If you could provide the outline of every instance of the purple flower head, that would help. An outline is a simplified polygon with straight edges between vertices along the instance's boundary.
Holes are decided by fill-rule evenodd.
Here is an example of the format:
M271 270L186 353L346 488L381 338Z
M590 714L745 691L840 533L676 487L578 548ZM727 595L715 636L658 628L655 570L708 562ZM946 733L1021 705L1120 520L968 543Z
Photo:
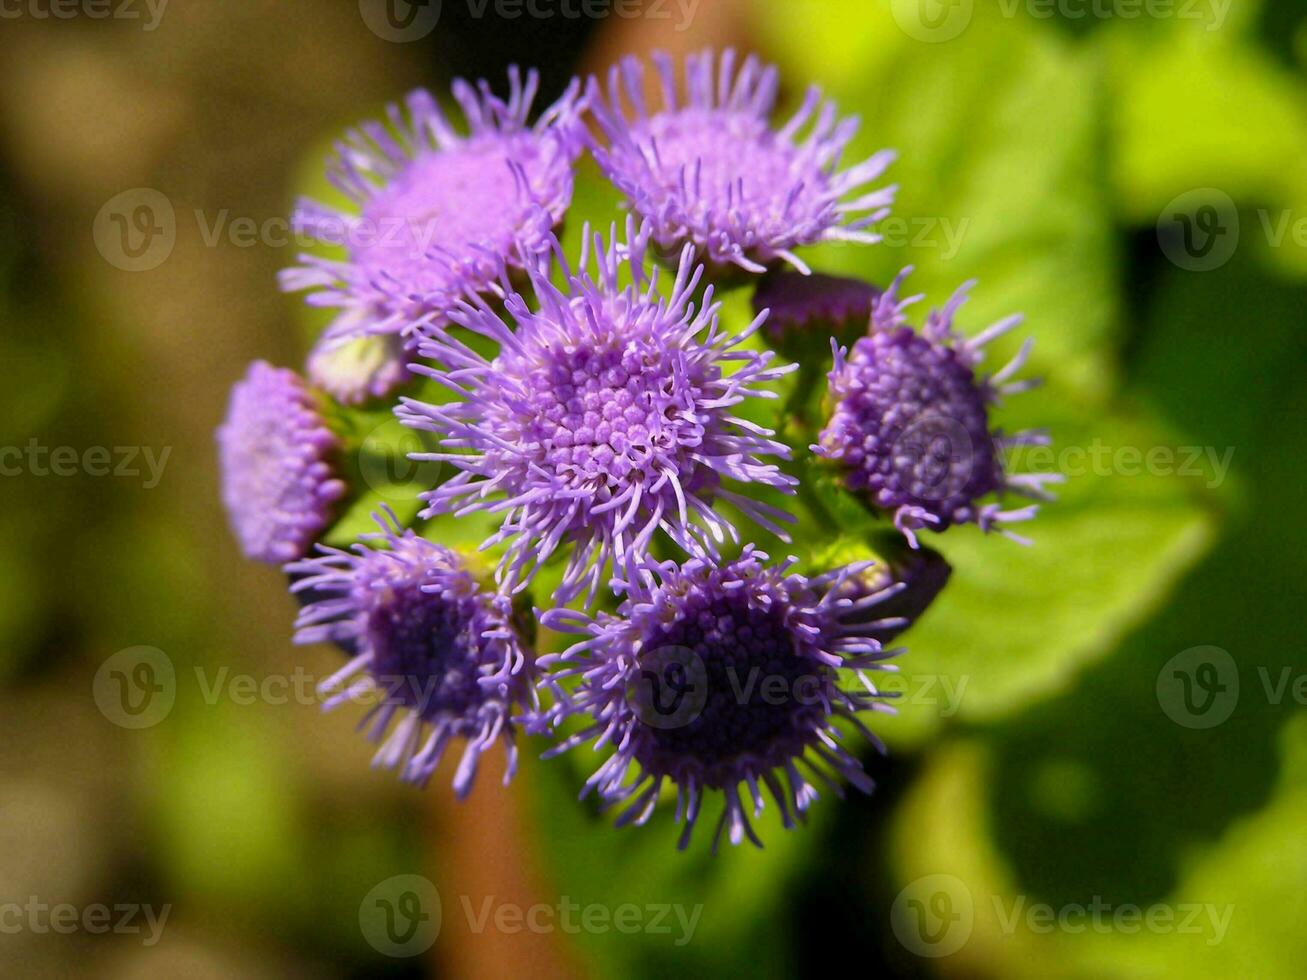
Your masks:
M777 566L764 566L767 556L747 545L741 557L723 566L703 559L647 565L615 616L603 612L594 620L571 610L554 610L541 617L545 626L587 637L564 653L541 661L560 665L552 684L569 676L581 679L574 693L559 695L547 716L556 722L583 711L592 723L551 750L554 754L586 742L614 746L614 754L589 778L583 795L596 790L605 805L627 805L618 824L647 822L667 781L678 789L677 820L685 822L679 846L686 847L708 791L720 791L726 804L714 838L714 849L726 828L734 845L746 837L759 845L747 813L761 814L765 787L776 802L785 827L792 827L818 795L811 778L841 796L840 776L868 794L874 787L855 756L841 746L838 719L848 723L879 747L880 743L856 716L865 709L892 712L868 672L895 669L883 662L897 651L886 651L870 632L887 624L875 618L874 607L897 588L852 599L842 595L845 580L866 570L868 562L810 579L789 571L794 559Z
M467 134L456 133L430 92L419 90L407 97L405 108L390 107L387 123L369 122L350 132L338 149L329 173L330 181L358 207L355 215L307 199L299 202L292 222L297 232L325 242L345 245L348 256L343 262L303 255L300 266L282 272L282 287L287 290L310 289L309 304L343 308L343 314L327 329L330 337L400 332L424 316L439 316L461 294L490 288L502 262L521 266L549 247L551 228L562 220L572 196L572 164L581 147L577 81L532 125L526 124L538 87L538 74L531 70L525 79L512 67L508 101L494 95L484 80L475 87L460 79L453 84L453 95L466 117Z
M243 379L232 388L225 420L217 431L222 495L232 528L246 557L270 563L281 563L302 557L331 520L335 503L346 493L346 485L336 477L331 460L341 446L319 412L312 390L292 370L276 368L261 360L252 363Z
M1038 505L1005 511L1000 503L981 503L982 498L1007 491L1045 500L1044 484L1058 481L1054 474L1006 475L1000 453L1011 446L1048 444L1046 436L1029 430L1009 437L989 428L989 410L1001 396L1027 390L1038 382L1010 380L1026 361L1032 343L1029 339L1015 358L993 376L975 376L984 344L1018 326L1022 317L1009 317L968 340L953 330L953 318L975 283L963 285L943 308L931 312L919 333L907 326L903 311L922 297L898 298L898 288L911 268L900 274L874 307L869 334L855 343L850 354L838 348L828 385L835 410L813 451L841 465L848 487L867 496L875 507L892 512L895 525L915 548L915 531L927 527L940 532L955 524L974 523L986 530L1033 517Z
M342 404L356 406L387 396L412 378L406 366L404 341L398 334L321 337L310 353L306 363L306 371L312 383Z
M517 758L511 714L532 704L531 657L513 627L507 598L482 590L455 553L403 529L389 512L390 524L377 517L383 533L365 536L383 541L388 548L377 550L358 543L352 552L319 546L320 556L293 563L285 570L294 577L293 592L308 591L315 599L302 609L296 624L296 643L336 642L356 652L346 666L320 686L326 710L350 700L365 700L373 705L363 721L371 741L382 743L373 764L399 768L403 780L425 786L450 742L461 737L466 742L453 784L460 799L470 791L481 753L500 740L509 754L505 782L515 771ZM395 715L402 717L387 734Z
M802 346L804 341L819 338L823 352L832 335L842 342L851 342L863 333L881 290L859 279L818 274L805 275L786 269L776 269L770 271L759 283L752 300L754 311L771 310L765 329L772 343Z
M883 644L890 643L919 620L942 592L951 576L952 568L939 553L929 548L895 549L887 562L877 564L858 574L849 576L842 585L840 595L855 601L872 594L879 594L884 597L868 615L880 621L867 632Z
M650 114L644 106L642 64L629 57L609 71L607 100L594 78L588 89L592 110L610 145L592 149L601 168L629 199L636 212L654 224L656 244L669 250L691 241L712 263L758 272L780 259L806 273L808 269L792 249L832 239L874 244L880 237L864 229L887 216L896 188L861 190L885 171L895 155L883 151L849 169L839 169L840 156L858 128L854 117L837 121L836 108L813 86L796 114L778 130L771 125L778 87L778 71L750 55L737 70L735 53L728 49L718 59L709 49L686 58L684 100L679 98L672 58L660 52L653 57L662 85L662 110ZM634 114L630 119L622 109L623 93Z
M511 330L484 301L463 302L450 313L450 320L500 345L498 355L488 360L449 334L422 341L419 352L441 366L417 367L460 397L440 406L403 398L397 413L405 424L437 433L451 451L412 457L448 462L461 472L423 495L428 513L504 512L502 527L486 544L509 543L499 573L504 588L516 592L562 544L573 546L556 599L561 606L587 590L592 599L607 567L633 568L660 527L682 550L715 552L715 543L737 533L711 506L716 499L727 501L752 520L780 535L784 512L726 488L727 481L792 491L793 479L763 457L788 458L788 449L767 430L733 413L745 399L776 397L763 387L791 369L772 366L773 354L736 349L762 322L762 317L734 336L720 327L710 285L697 308L693 301L703 270L687 245L668 296L659 292L659 270L645 275L646 230L637 234L628 220L626 245L586 232L579 267L572 271L556 249L567 285L555 288L544 269L527 269L536 302L509 293L503 305L518 327Z

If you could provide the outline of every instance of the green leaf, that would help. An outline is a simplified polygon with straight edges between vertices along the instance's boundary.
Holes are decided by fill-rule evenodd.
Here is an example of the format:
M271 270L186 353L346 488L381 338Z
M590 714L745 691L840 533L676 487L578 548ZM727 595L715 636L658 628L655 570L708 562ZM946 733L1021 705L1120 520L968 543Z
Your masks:
M993 759L979 742L956 744L938 755L896 817L892 860L900 896L927 900L943 886L955 918L933 933L913 934L913 916L896 916L893 932L914 951L947 952L937 961L953 975L999 975L1008 977L1099 976L1130 978L1255 976L1268 979L1300 977L1304 947L1301 926L1307 907L1300 884L1307 875L1307 836L1302 835L1302 814L1307 806L1307 720L1300 713L1286 720L1278 741L1281 769L1278 785L1266 807L1233 825L1217 844L1189 853L1174 888L1161 897L1112 898L1090 889L1068 901L1047 902L1025 889L990 841L993 830L986 807ZM1117 909L1138 909L1138 918L1117 921ZM1131 828L1115 825L1104 834L1129 836ZM1043 908L1051 909L1053 918L1039 919ZM1057 924L1063 912L1070 929ZM940 942L933 948L923 934Z
M1292 206L1307 199L1307 178L1300 167L1285 166L1283 162L1307 157L1307 116L1303 110L1301 81L1228 31L1209 32L1193 30L1144 34L1119 30L1103 35L1103 47L1112 70L1109 77L1116 90L1110 102L1115 151L1111 162L1114 191L1128 219L1153 225L1170 200L1196 188L1215 187L1242 203Z

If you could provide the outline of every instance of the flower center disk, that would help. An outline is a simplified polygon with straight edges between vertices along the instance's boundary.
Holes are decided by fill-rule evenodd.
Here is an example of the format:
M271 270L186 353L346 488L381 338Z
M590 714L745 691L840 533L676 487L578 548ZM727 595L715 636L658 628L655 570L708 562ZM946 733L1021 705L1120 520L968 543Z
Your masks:
M465 716L486 699L478 680L481 667L481 642L472 627L477 621L476 596L439 597L423 592L417 583L396 586L387 600L372 610L367 617L367 631L373 652L372 671L386 693L419 713L428 722L443 714Z
M683 614L670 624L656 628L644 637L633 692L642 736L635 747L636 758L651 772L673 773L688 760L706 767L709 784L738 777L731 764L742 756L753 756L765 765L777 765L801 752L807 737L825 722L824 695L831 680L820 663L797 655L793 636L785 624L783 610L752 607L746 596L690 597Z

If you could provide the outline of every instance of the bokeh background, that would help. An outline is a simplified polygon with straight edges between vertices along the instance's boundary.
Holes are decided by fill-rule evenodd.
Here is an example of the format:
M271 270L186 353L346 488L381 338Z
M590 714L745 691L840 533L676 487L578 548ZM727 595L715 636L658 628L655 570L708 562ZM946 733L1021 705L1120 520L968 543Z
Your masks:
M1302 643L1303 463L1307 450L1307 29L1299 0L740 0L402 4L253 0L75 3L11 0L0 11L0 448L0 562L0 905L0 963L8 976L802 976L852 969L897 977L1300 977L1307 952L1307 662ZM581 771L569 762L531 763L506 794L488 772L466 805L452 804L442 775L422 794L372 770L349 709L324 716L293 678L325 676L339 654L289 645L293 606L276 571L241 562L218 507L213 438L229 386L253 357L298 365L315 322L274 284L297 250L282 222L296 193L317 189L332 136L418 84L442 89L453 75L500 77L511 61L540 66L546 93L626 52L730 44L760 52L783 66L789 102L816 80L865 122L855 150L897 147L901 195L882 247L815 249L813 266L885 280L909 261L932 301L973 275L982 281L963 328L1023 310L1046 387L1012 402L1002 423L1049 426L1068 485L1032 527L1033 549L957 530L938 544L956 568L951 587L907 638L900 716L881 725L891 749L875 797L821 802L808 829L787 836L765 821L766 851L676 854L667 817L642 832L618 831L573 798ZM489 906L701 906L694 934L473 927ZM385 956L360 909L376 887L411 873L430 879L443 897L440 936L418 956ZM168 698L142 720L105 701L105 677L144 645L172 669ZM166 909L163 932L44 930L32 904ZM113 245L147 190L165 200L173 220L153 252ZM612 196L585 170L573 219L611 220Z

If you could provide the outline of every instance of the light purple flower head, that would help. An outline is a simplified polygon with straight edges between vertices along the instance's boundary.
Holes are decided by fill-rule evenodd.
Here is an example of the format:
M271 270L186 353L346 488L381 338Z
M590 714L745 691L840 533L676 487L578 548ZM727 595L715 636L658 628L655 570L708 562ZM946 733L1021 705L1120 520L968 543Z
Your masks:
M843 595L845 580L866 570L866 562L810 579L790 571L793 559L776 566L765 566L767 556L747 545L741 557L723 566L703 559L647 565L615 616L604 612L592 619L571 610L557 609L541 617L546 627L587 637L562 654L540 661L560 666L552 676L558 700L545 716L556 723L583 712L592 723L551 750L551 755L591 741L615 750L588 781L582 796L596 790L605 805L627 805L617 824L644 824L651 816L665 783L677 787L677 821L685 821L679 847L686 847L708 791L721 792L726 804L714 837L714 849L726 829L733 845L746 837L761 846L748 818L762 813L765 791L776 801L784 826L790 829L818 795L813 780L842 797L841 778L870 794L874 785L855 756L840 745L842 721L880 748L879 741L856 716L864 710L892 712L868 672L894 669L872 631L890 624L875 617L875 606L899 587L853 599ZM572 676L580 679L575 691L565 694L558 682Z
M881 238L865 229L888 215L896 188L864 189L887 169L895 155L883 151L848 169L840 169L840 157L859 125L854 117L837 121L836 108L813 86L796 114L779 129L771 126L778 86L778 71L750 55L738 68L734 51L727 49L718 60L709 49L686 58L684 98L679 98L673 60L663 52L653 56L662 86L662 109L651 113L645 107L643 66L630 56L609 71L607 99L594 78L588 89L594 115L610 145L592 149L601 168L628 198L637 213L653 223L655 242L664 249L677 249L688 240L713 264L760 272L780 259L807 273L808 267L793 253L796 247L833 240L875 243ZM630 118L622 109L623 93L634 114Z
M343 309L341 316L326 330L329 337L402 332L422 317L438 317L461 294L490 288L502 262L521 266L549 247L551 229L561 221L573 195L572 164L582 145L577 81L531 126L527 122L539 83L534 69L524 78L512 67L507 102L493 94L486 82L455 81L452 92L466 119L467 134L456 132L430 92L419 90L408 96L404 109L391 105L386 123L365 122L339 145L329 173L330 181L358 207L354 215L308 199L299 201L292 223L297 233L328 243L345 245L348 255L343 262L303 254L300 266L284 271L280 280L285 290L310 289L309 304Z
M399 768L402 780L425 786L452 740L466 740L453 784L460 799L470 791L482 752L501 741L509 755L505 783L517 768L512 713L534 706L530 677L535 668L513 625L507 598L482 590L456 554L405 529L388 513L390 524L378 517L383 533L364 536L384 543L384 550L357 544L352 552L319 546L320 556L289 564L285 570L295 579L291 590L313 595L296 620L296 643L336 642L355 652L346 666L319 687L327 710L352 700L372 704L363 721L370 739L381 744L373 765Z
M325 336L318 340L307 359L306 372L314 385L344 405L357 406L389 395L413 377L407 369L404 339L396 333L387 335Z
M313 392L293 370L276 368L262 360L253 362L244 377L232 389L225 420L217 431L222 496L231 525L246 558L278 564L304 556L320 532L330 523L336 502L346 493L346 485L334 475L333 458L341 446L320 413Z
M629 569L644 556L660 527L682 550L710 552L735 529L712 509L720 499L778 535L785 512L727 488L727 482L792 491L794 480L764 458L788 458L788 449L767 430L734 414L745 399L776 397L764 387L790 370L772 365L774 354L737 349L762 321L761 316L737 335L720 327L711 285L693 302L703 271L686 245L669 294L659 292L660 270L645 274L646 230L636 234L629 220L625 245L586 232L579 266L573 271L557 248L566 286L553 286L545 269L527 269L536 303L514 293L503 304L517 326L512 330L485 301L463 302L450 313L450 320L500 345L498 355L489 360L448 334L422 340L420 353L440 367L414 367L456 393L456 401L436 405L405 398L397 412L404 424L438 433L450 451L412 457L448 462L460 472L423 495L429 513L503 512L503 524L486 546L508 542L499 580L510 592L518 589L564 544L573 547L556 600L561 606L586 590L592 598L607 567Z
M1055 474L1006 474L1001 451L1016 445L1047 445L1047 436L1030 430L1009 437L990 430L989 411L1001 396L1028 390L1038 382L1010 380L1026 360L1033 341L1028 340L1014 359L993 376L976 376L984 345L1020 324L1021 316L1007 318L968 340L953 330L953 319L975 283L964 284L943 308L932 311L919 333L906 325L905 309L923 297L899 298L898 289L910 268L903 271L875 305L868 334L854 344L851 355L837 348L828 387L835 410L813 451L839 464L850 489L866 495L873 506L892 513L895 525L915 548L917 529L942 531L955 524L974 523L987 530L1035 516L1037 504L1007 511L997 502L981 503L982 498L1007 491L1046 500L1044 485L1061 479Z

